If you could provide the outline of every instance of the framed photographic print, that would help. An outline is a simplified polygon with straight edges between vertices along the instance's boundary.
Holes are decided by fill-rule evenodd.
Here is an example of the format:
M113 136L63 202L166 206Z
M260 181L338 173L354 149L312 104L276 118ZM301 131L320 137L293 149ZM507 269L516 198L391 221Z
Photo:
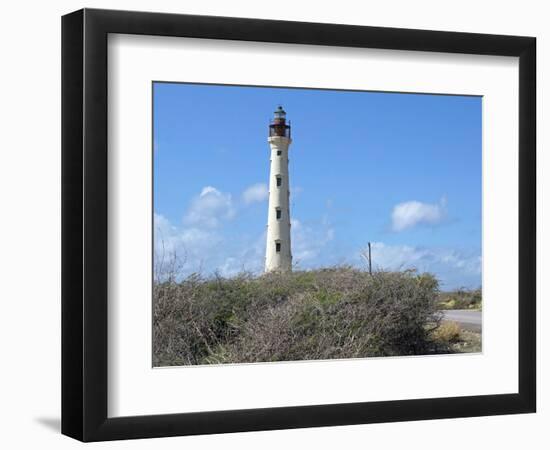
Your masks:
M62 174L63 178L62 433L84 441L93 441L534 412L536 403L535 320L536 193L535 38L309 23L84 9L62 17Z

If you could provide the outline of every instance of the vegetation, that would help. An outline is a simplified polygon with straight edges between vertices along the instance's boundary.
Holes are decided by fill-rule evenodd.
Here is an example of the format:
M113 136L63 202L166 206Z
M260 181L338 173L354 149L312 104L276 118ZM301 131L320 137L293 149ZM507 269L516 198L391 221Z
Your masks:
M461 339L461 334L462 330L459 324L451 321L452 322L445 322L433 332L433 337L435 341L443 343L448 343L453 344L459 342Z
M451 348L453 352L460 353L477 353L482 351L482 344L481 333L477 333L472 331L462 330L459 340L451 344Z
M443 310L461 309L482 310L482 294L481 289L469 290L463 289L459 289L454 291L440 293L439 308Z
M153 361L155 366L260 362L447 353L457 351L456 344L460 341L451 325L442 325L437 280L430 274L418 274L413 271L368 273L349 267L338 267L329 269L257 276L245 273L233 278L214 277L206 278L196 274L178 282L172 275L154 283L153 328Z

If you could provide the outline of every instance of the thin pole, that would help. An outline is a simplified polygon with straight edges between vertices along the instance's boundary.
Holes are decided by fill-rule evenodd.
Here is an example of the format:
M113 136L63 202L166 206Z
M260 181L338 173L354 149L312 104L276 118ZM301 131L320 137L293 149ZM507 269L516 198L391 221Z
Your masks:
M372 275L372 267L371 250L371 244L372 243L368 242L368 256L369 270L369 274Z

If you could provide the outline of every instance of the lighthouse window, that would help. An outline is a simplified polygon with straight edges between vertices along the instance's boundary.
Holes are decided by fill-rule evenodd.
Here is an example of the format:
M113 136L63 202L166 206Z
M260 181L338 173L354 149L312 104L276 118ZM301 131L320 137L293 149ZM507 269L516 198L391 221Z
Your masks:
M277 219L281 219L281 209L276 209L276 217Z
M282 152L281 150L277 150L277 156L281 156Z
M275 249L278 254L281 250L281 244L280 242L276 242L275 245Z
M279 187L280 187L282 183L282 179L281 176L276 176L276 186Z

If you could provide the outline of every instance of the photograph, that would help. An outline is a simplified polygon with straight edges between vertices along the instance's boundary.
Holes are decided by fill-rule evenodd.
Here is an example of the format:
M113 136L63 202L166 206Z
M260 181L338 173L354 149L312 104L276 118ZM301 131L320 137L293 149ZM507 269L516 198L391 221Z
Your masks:
M474 353L482 352L482 96L365 91L287 87L225 85L156 81L152 83L153 230L152 361L153 367L302 361Z

